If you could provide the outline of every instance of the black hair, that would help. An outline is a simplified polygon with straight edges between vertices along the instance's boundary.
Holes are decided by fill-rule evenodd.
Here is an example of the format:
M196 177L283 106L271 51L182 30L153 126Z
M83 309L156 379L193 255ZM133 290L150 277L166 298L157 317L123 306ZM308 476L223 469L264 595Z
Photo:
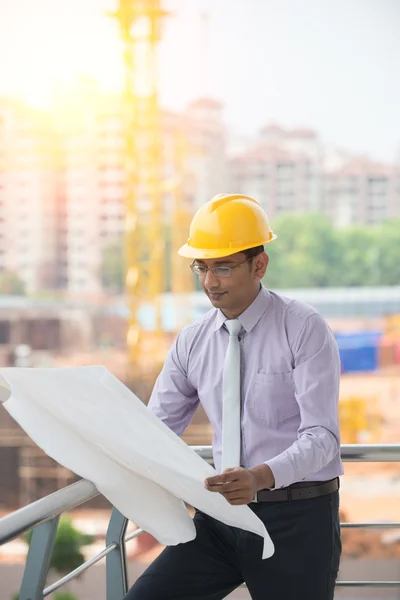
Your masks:
M264 252L264 245L258 245L260 246L253 247L242 251L245 255L247 259L250 259Z

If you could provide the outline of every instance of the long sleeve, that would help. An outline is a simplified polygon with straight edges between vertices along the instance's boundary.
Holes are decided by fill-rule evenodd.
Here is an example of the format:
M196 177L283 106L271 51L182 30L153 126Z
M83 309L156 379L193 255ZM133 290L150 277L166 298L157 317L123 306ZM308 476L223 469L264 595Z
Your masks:
M284 487L318 472L335 458L340 451L340 437L338 419L338 408L340 373L340 360L335 338L326 323L319 314L313 314L308 317L293 344L295 396L300 409L301 424L298 430L298 439L285 451L265 463L271 468L275 478L275 488Z
M167 355L163 368L155 384L148 406L150 410L172 430L178 435L181 435L189 423L197 408L199 401L196 389L189 382L187 376L187 353L185 345L184 331L179 334Z

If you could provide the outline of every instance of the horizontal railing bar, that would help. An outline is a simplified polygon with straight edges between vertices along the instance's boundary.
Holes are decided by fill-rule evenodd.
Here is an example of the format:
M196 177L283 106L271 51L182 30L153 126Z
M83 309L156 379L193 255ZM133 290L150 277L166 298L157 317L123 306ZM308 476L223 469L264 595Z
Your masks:
M400 529L400 522L367 522L365 523L340 523L341 528L357 528L364 529L362 528L391 529Z
M341 587L361 587L382 588L395 588L400 587L400 581L336 581L336 587L340 586Z
M363 587L384 588L395 588L400 587L400 581L346 581L336 580L336 587L340 586L341 587ZM243 588L247 588L247 586L244 582L240 587Z
M8 542L22 535L34 527L58 516L65 512L74 508L100 494L94 484L86 480L81 480L34 502L0 519L0 544Z
M51 585L44 589L43 593L43 597L47 596L61 587L82 573L105 557L118 547L117 543L113 543L105 548L104 550L78 567L62 578Z
M44 597L52 593L82 573L105 557L118 547L118 543L113 543L108 546L102 551L81 565L59 580L55 582L50 586L46 588L43 592L43 597ZM141 529L137 529L129 534L124 538L125 543L135 538L140 536L145 531Z
M360 444L345 444L341 446L341 456L343 461L348 462L400 462L400 444L387 444L383 445L375 444L370 444L366 445ZM198 445L196 446L191 446L203 459L210 460L213 458L211 445Z
M347 445L341 445L341 457L344 462L373 462L377 463L382 462L400 462L400 444L387 444L383 445L377 444L370 444L366 445L358 444L349 444Z
M139 536L146 532L142 529L138 529L125 536L125 542L127 542Z

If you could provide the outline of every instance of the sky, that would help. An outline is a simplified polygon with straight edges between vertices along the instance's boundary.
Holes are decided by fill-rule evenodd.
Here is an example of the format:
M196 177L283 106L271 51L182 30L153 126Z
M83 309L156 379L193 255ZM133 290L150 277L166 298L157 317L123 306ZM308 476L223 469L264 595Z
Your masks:
M170 13L164 24L162 41L159 47L159 86L161 103L166 109L181 110L196 97L211 96L223 102L226 124L239 135L254 136L262 125L272 122L288 127L309 127L317 130L325 143L388 161L400 156L400 0L164 0L163 5ZM105 14L114 8L118 0L0 0L0 94L16 94L39 105L44 104L54 81L69 81L81 74L94 76L104 88L114 89L120 84L122 71L121 50L116 23Z

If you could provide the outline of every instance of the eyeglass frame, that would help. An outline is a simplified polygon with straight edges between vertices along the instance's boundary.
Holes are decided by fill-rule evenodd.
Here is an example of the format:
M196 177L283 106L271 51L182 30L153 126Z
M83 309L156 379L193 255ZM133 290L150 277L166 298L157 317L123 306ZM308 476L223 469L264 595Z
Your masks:
M240 263L235 264L232 266L222 266L208 267L205 265L199 265L195 264L195 260L190 264L190 268L194 274L200 277L205 277L208 271L212 271L213 275L219 278L226 278L232 276L232 270L235 268L243 265L255 257L251 256L244 261ZM221 268L230 271L225 275L219 275L214 271L217 269L221 269ZM206 269L205 273L196 273L195 267L200 267Z

